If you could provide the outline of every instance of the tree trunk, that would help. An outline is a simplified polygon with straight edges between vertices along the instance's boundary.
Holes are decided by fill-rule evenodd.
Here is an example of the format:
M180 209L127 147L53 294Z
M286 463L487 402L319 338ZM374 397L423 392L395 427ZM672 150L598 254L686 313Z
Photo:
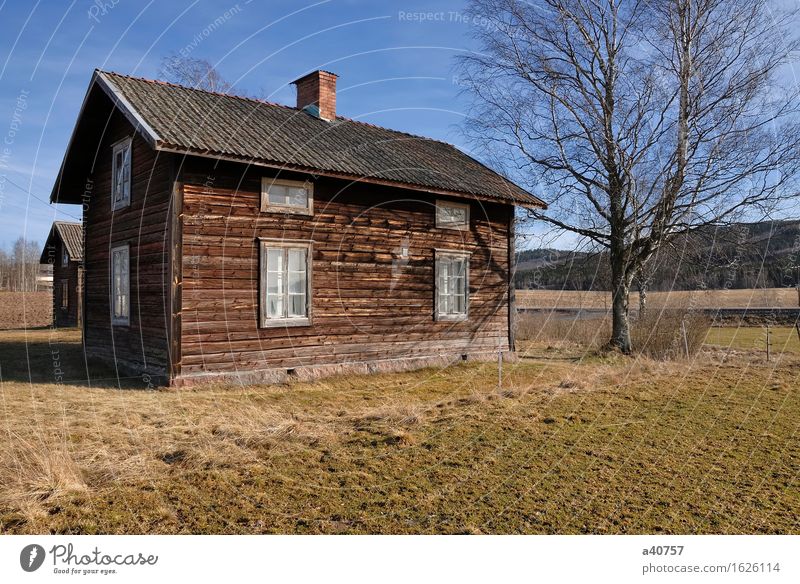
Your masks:
M644 267L640 266L637 271L636 281L639 293L639 309L638 318L642 318L645 314L647 308L648 278L645 276Z
M639 288L639 313L638 315L640 319L644 316L647 309L647 283L640 283Z
M631 353L631 345L628 314L629 302L629 279L626 272L624 244L620 244L611 246L610 254L612 285L612 334L610 342L610 346L617 349L626 354Z

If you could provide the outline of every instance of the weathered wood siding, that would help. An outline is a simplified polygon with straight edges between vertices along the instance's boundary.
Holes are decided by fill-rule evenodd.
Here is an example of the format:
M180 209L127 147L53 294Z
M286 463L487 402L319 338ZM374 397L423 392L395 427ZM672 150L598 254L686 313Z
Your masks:
M508 350L509 205L471 202L471 228L467 231L435 228L435 196L405 190L320 178L314 181L314 216L260 213L260 180L263 172L255 168L243 173L244 166L190 159L181 172L183 205L181 218L182 276L180 323L181 371L182 376L387 359ZM258 237L313 240L312 325L293 328L258 328L259 259L258 242ZM434 249L471 251L469 317L466 322L438 322L434 320ZM404 265L397 251L407 242L411 255ZM307 178L281 172L281 178Z
M132 161L131 203L129 207L112 212L111 195L112 145L120 139L134 134L133 128L116 109L107 126L98 150L90 197L84 208L84 222L86 226L85 257L86 275L84 340L89 357L116 362L127 375L141 376L148 382L149 376L166 374L169 367L169 296L170 284L169 251L170 196L173 180L171 155L158 154L136 133L133 138ZM110 292L110 248L127 242L130 247L130 324L126 326L111 325Z
M62 266L61 260L63 243L59 240L56 245L52 246L53 278L53 323L55 327L74 327L80 325L80 313L82 309L81 284L81 269L80 262L69 261L67 266ZM62 307L62 294L61 285L66 280L68 291L68 305L66 309ZM47 253L50 255L50 248Z

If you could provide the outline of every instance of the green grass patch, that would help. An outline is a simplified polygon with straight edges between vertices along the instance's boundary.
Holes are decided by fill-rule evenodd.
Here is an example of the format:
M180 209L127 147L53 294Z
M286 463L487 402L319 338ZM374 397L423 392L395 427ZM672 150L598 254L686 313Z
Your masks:
M706 338L706 344L732 349L752 351L760 351L766 353L767 327L712 327ZM772 353L777 355L785 352L794 353L800 353L800 341L796 327L783 327L770 327L770 340Z

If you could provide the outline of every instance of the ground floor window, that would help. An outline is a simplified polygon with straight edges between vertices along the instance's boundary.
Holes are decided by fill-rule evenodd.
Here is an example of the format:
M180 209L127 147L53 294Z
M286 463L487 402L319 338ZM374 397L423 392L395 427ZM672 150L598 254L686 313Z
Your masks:
M297 326L310 325L311 319L311 242L262 239L260 243L260 263L261 267L260 286L260 318L262 327L281 326Z
M436 308L435 312L436 320L465 320L468 314L469 296L468 280L469 260L469 253L444 250L436 250L435 255L436 301Z
M69 302L69 295L68 280L65 279L60 282L60 301L61 309L68 310Z
M125 325L129 324L130 314L129 250L129 245L125 245L114 247L111 251L111 298L112 320L112 324Z

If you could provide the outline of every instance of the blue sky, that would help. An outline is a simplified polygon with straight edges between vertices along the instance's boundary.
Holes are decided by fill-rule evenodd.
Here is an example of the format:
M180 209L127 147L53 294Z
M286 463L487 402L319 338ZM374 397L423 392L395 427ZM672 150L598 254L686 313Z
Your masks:
M53 219L74 220L80 217L80 207L71 205L50 206L47 200L93 69L98 68L149 78L157 77L162 58L173 52L210 60L239 91L259 94L277 102L293 105L295 94L290 82L307 71L323 68L339 74L337 111L340 115L448 141L468 150L458 134L467 107L454 80L454 56L473 47L461 1L375 2L349 0L253 1L241 0L205 1L188 0L168 1L92 0L21 2L0 0L0 245L7 246L20 235L43 243Z

